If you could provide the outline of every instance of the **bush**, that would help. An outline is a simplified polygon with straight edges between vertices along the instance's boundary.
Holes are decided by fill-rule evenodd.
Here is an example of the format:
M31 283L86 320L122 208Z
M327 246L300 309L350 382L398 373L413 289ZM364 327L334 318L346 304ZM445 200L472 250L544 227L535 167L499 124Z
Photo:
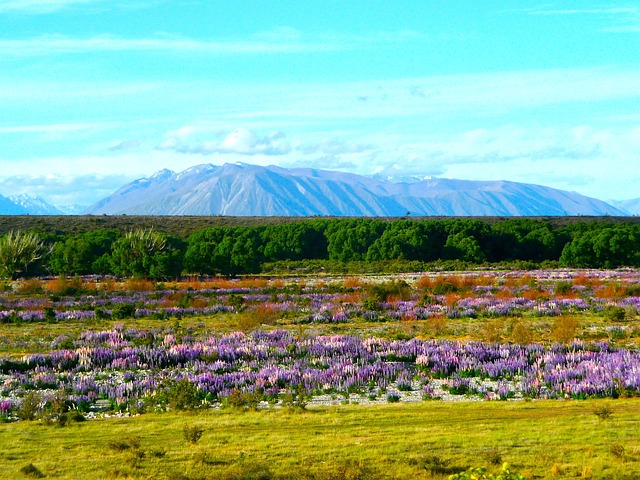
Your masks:
M29 463L21 468L20 471L22 474L35 478L44 478L45 476L38 468L31 463Z
M379 303L389 301L393 299L404 300L409 300L412 293L411 287L403 280L392 280L392 281L371 285L367 290L368 297Z
M164 391L158 395L159 403L167 406L171 410L190 410L198 407L201 403L198 393L197 387L187 379L184 378L177 382L173 381L168 381L164 383Z
M560 343L570 343L576 336L579 325L579 322L577 318L572 316L560 316L555 321L551 335L553 340Z
M432 474L442 474L452 471L449 470L450 460L439 456L440 455L427 455L421 458L417 462L417 464Z
M120 440L113 440L107 443L108 448L114 451L118 452L122 452L128 450L137 450L141 448L140 437L134 436L128 438Z
M243 392L238 389L234 389L230 395L224 399L224 404L230 407L243 409L244 410L257 410L258 405L261 399L261 395L257 393Z
M488 474L484 468L471 468L464 472L455 474L448 477L451 480L527 480L523 476L510 471L508 464L505 463L497 474Z
M613 410L607 404L603 406L595 409L594 412L595 415L602 420L608 420L611 416L613 414Z
M27 276L33 266L39 262L50 252L51 248L45 245L35 233L25 233L18 231L10 231L7 235L0 237L0 276L12 279L18 278L18 275Z
M293 410L305 410L307 405L307 393L303 387L300 387L296 389L291 389L283 398L282 402L284 407Z
M194 444L198 442L202 436L204 432L204 428L198 425L185 425L183 428L183 436L185 440L189 443Z
M42 397L39 393L35 391L31 391L24 397L21 406L16 411L16 415L20 420L24 420L29 421L35 420L42 411Z
M389 393L386 398L388 403L396 403L400 402L400 396L396 393Z
M604 315L607 320L616 322L620 322L625 320L625 316L626 312L624 308L619 306L607 306L604 311Z
M121 319L132 318L135 314L136 309L133 304L123 303L124 304L119 304L115 306L112 310L112 317L115 319Z

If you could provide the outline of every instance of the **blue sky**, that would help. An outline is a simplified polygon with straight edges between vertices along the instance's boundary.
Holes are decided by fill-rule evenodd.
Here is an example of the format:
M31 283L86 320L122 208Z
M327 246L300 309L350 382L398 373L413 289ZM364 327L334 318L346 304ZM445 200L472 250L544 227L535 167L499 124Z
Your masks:
M127 182L165 168L180 171L197 164L239 162L288 167L304 166L397 177L410 175L479 180L506 180L547 185L607 200L640 198L640 1L588 2L340 0L178 1L148 0L0 0L0 195L26 193L60 204L91 204Z

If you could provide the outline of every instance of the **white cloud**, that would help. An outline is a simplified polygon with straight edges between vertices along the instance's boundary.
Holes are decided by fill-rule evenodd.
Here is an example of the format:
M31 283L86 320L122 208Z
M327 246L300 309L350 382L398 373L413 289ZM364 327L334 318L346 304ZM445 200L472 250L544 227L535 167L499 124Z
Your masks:
M104 197L109 195L131 179L125 175L92 175L64 176L63 175L22 175L0 178L0 194L5 196L12 195L27 194L44 198L49 202L57 206L72 205L89 205Z
M144 8L157 3L163 0L121 0L117 1L97 0L0 0L0 13L12 13L34 15L51 14L69 8L83 6L93 6L100 5L105 8L133 9Z
M99 2L104 0L0 0L0 13L7 12L15 12L37 14L51 13L71 6L94 3Z
M531 15L549 16L562 15L626 15L639 13L639 7L613 7L579 8L555 8L545 5L536 7L511 10L508 11L512 13L525 13Z
M591 16L600 17L603 22L608 22L608 25L600 27L598 31L605 32L616 32L620 33L625 32L631 33L640 32L640 7L636 6L605 6L586 8L557 8L547 5L541 5L543 6L510 10L506 11L506 13L524 14L536 16Z
M0 134L32 133L41 134L54 134L69 133L95 129L101 127L106 126L105 124L87 123L70 124L65 123L61 124L24 125L0 125Z
M117 143L109 148L110 151L117 151L134 149L139 148L142 144L142 140L138 139L131 139L129 140L124 140Z
M228 56L238 55L289 54L341 50L347 48L353 48L356 44L341 44L318 40L307 41L295 38L254 38L247 40L198 40L190 38L167 35L150 38L121 38L109 35L105 35L86 38L77 38L58 35L49 35L30 39L8 40L0 40L1 57L62 54L76 54L106 52L154 52L197 53Z
M291 146L285 134L278 131L264 137L260 137L252 130L242 127L236 129L222 138L222 140L193 142L190 138L200 130L196 127L186 126L167 134L165 139L157 148L161 150L174 150L181 153L211 155L218 154L261 155L277 156L288 154L291 150Z
M375 148L372 144L348 141L329 137L318 141L306 142L296 147L296 149L306 155L319 153L325 155L331 155L333 156L348 153L360 153Z

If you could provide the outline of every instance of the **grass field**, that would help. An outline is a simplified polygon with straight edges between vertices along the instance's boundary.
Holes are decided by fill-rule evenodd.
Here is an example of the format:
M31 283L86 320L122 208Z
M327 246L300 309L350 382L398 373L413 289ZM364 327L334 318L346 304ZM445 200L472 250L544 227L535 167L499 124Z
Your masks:
M472 466L484 466L492 472L504 461L527 478L640 479L640 400L623 400L503 402L429 402L365 407L354 405L310 409L300 412L284 410L244 411L229 409L208 412L172 414L147 414L139 417L81 422L65 427L46 426L38 422L20 422L0 425L0 478L33 478L41 474L53 479L155 478L162 479L250 479L291 478L312 479L443 478ZM195 443L188 443L183 432L185 425L203 428L202 438ZM595 413L608 410L611 416L605 419Z
M55 419L0 423L0 478L103 479L117 478L182 480L245 479L442 479L475 466L497 473L504 462L527 479L576 478L607 479L640 479L640 400L635 389L619 390L620 398L573 400L472 401L462 393L453 401L426 401L356 405L350 398L365 404L370 391L363 387L339 405L292 409L276 407L254 411L230 407L221 391L213 408L157 413L151 405L142 416L69 422L63 427ZM203 354L224 346L216 338L242 330L248 340L254 332L290 331L279 355L282 367L300 339L328 349L338 336L376 337L399 345L412 340L445 342L451 340L465 341L567 345L575 340L607 343L637 356L640 317L636 305L637 279L600 279L601 273L556 279L555 272L539 272L540 279L481 276L446 280L460 285L456 291L440 295L432 291L446 278L415 278L406 301L389 294L374 305L376 321L367 320L375 287L357 278L338 278L340 289L325 279L288 286L283 280L249 279L240 284L225 280L216 285L191 283L166 290L150 284L149 292L127 283L122 291L104 293L108 309L116 309L114 297L123 296L137 307L172 308L180 303L195 308L232 304L242 295L241 308L210 314L148 316L132 318L75 317L45 320L32 317L51 305L59 313L82 311L99 306L100 289L68 298L57 298L48 281L35 294L19 289L3 293L4 310L25 313L25 321L7 317L0 324L0 356L25 367L13 373L9 362L0 376L0 388L14 414L3 415L0 401L0 419L16 420L16 398L22 401L33 388L45 390L69 372L84 373L81 367L55 368L45 361L37 367L23 363L28 356L69 349L70 355L86 348L128 352L126 358L172 350L190 352L204 341L208 349L197 354L201 362L215 363L219 358ZM451 313L462 303L489 299L502 306L517 296L530 296L534 306L497 317L479 307L475 316L440 315L418 318L415 309L439 307ZM114 371L140 382L147 368L136 361L126 368L109 363L87 372L98 375ZM535 309L551 301L568 305L583 298L590 307L547 313ZM191 375L195 362L163 366L162 374ZM241 372L264 367L249 361L229 364L230 370ZM246 344L255 353L275 345L256 338ZM631 382L637 377L638 363L631 362L622 370ZM328 355L322 362L333 369L346 358ZM332 314L308 321L318 311ZM343 399L344 391L334 388L333 396ZM66 394L79 389L67 381ZM356 312L337 322L342 311ZM619 367L594 361L599 368ZM386 393L377 396L384 403Z

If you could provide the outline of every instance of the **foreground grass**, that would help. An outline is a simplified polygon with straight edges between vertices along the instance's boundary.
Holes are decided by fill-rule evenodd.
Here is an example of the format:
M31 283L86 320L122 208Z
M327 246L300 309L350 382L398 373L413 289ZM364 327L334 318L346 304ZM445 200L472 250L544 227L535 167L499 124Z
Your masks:
M228 410L195 413L149 414L134 418L91 421L64 427L46 426L35 421L0 425L0 478L34 478L40 473L48 478L73 479L138 478L179 480L214 479L344 479L403 479L442 478L472 466L486 466L492 472L504 461L528 478L640 479L640 400L636 399L588 401L486 402L395 404L366 407L353 405L294 412L283 410L251 412ZM182 429L195 425L205 430L197 443L188 443ZM611 416L603 421L594 411L611 409ZM25 469L31 463L35 469Z

